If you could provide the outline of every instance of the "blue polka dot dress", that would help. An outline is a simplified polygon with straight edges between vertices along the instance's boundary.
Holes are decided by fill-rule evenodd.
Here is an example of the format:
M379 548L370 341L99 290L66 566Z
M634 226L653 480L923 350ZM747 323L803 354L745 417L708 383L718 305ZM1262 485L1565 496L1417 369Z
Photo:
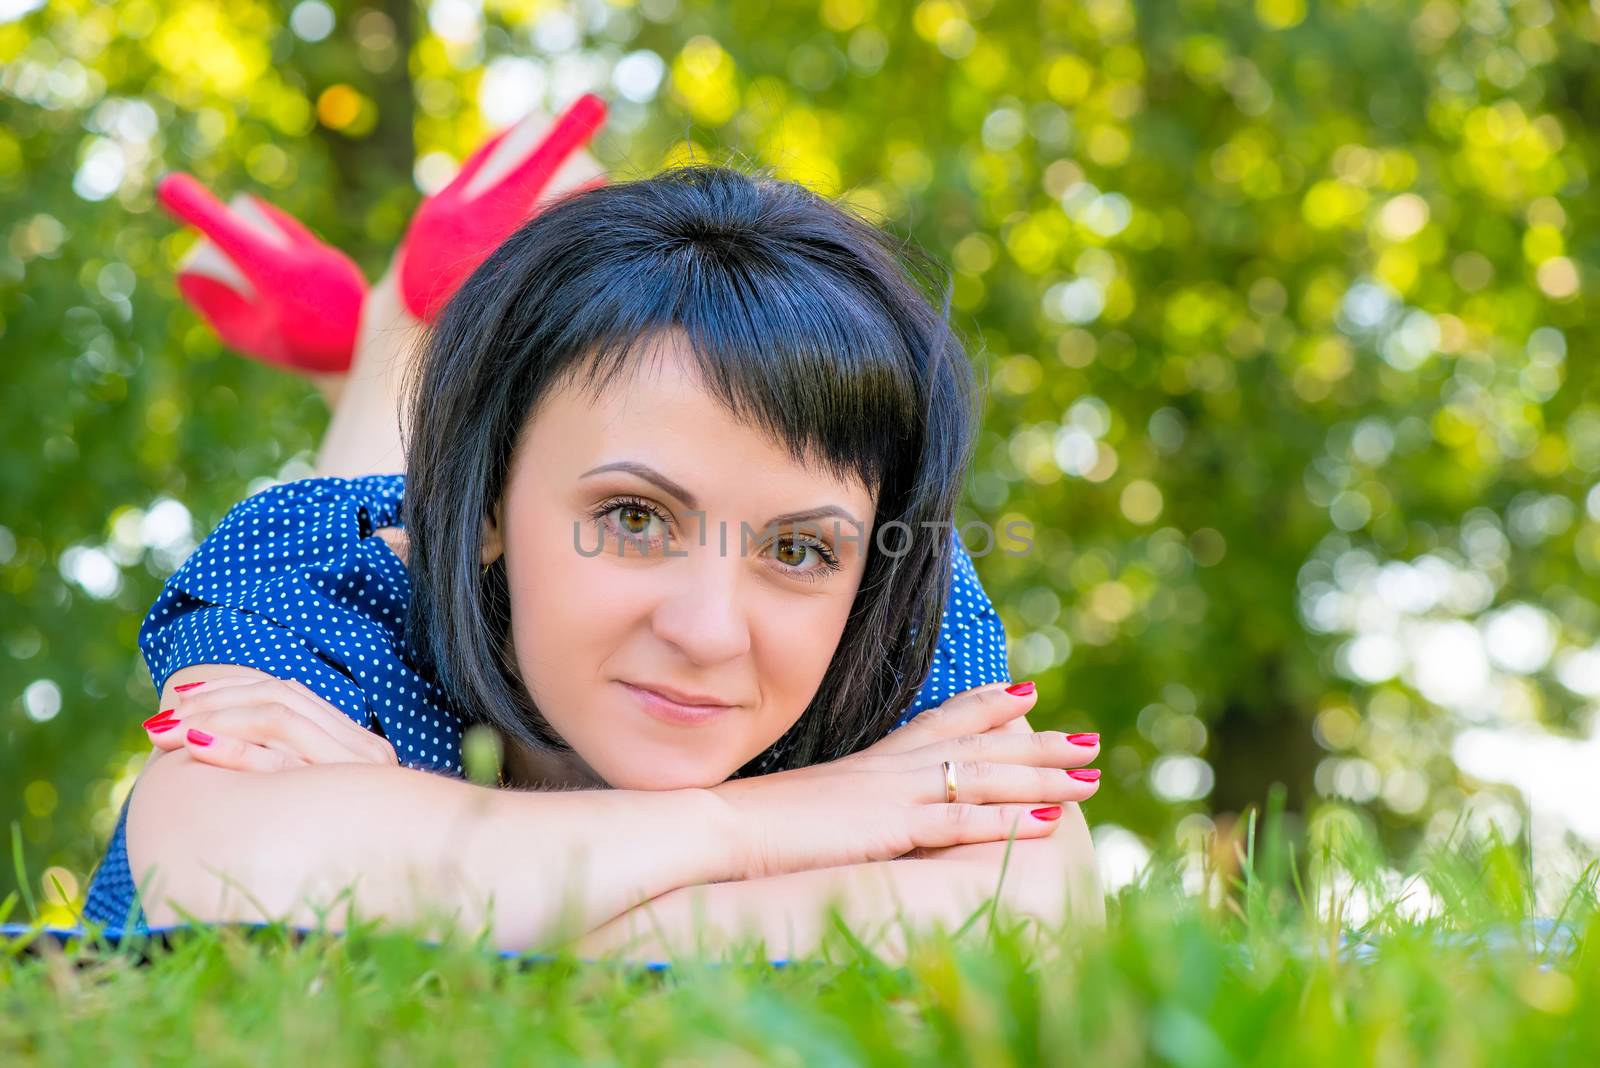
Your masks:
M374 475L354 479L312 478L269 488L237 504L166 584L142 624L137 638L158 693L172 673L194 664L237 664L303 683L358 724L383 732L404 766L460 776L463 722L449 707L442 691L419 671L404 632L410 584L406 566L375 530L402 526L403 475ZM970 559L957 537L952 582L932 667L918 694L896 726L961 691L1007 678L1005 633ZM88 889L84 918L116 927L145 928L127 858L125 802L109 845Z

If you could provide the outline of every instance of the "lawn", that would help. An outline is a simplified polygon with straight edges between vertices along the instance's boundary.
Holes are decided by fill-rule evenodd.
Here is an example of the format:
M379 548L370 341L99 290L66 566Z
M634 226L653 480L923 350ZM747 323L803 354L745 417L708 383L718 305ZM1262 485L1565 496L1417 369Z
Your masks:
M914 934L904 961L887 963L841 928L820 960L773 965L757 946L719 962L675 961L661 967L562 956L508 958L466 939L434 945L368 925L341 936L268 927L194 930L157 945L109 947L85 940L13 939L0 966L0 1064L106 1065L126 1063L403 1064L554 1063L843 1065L888 1062L1214 1066L1237 1065L1575 1065L1600 1063L1600 958L1586 950L1600 929L1593 864L1573 883L1553 912L1537 912L1524 850L1493 838L1430 849L1400 872L1386 866L1361 835L1313 835L1309 843L1250 822L1238 835L1192 855L1169 851L1110 899L1106 929L1053 931L987 911L962 930ZM25 919L29 904L12 900L11 920Z

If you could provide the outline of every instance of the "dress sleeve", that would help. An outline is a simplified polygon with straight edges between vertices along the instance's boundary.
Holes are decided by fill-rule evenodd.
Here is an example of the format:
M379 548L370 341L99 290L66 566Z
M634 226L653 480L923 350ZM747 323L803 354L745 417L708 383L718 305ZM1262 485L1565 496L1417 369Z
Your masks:
M372 556L379 538L362 538L362 494L351 491L362 480L306 479L265 489L235 506L166 584L142 624L138 640L158 693L172 673L186 666L208 663L244 665L280 678L298 680L363 727L371 727L375 714L361 681L393 653L395 634L376 614L400 616L398 590L381 589L404 581L403 575L382 575L381 560Z
M402 627L410 583L404 565L374 530L399 523L403 484L402 476L368 476L356 479L310 478L266 489L237 504L166 583L142 624L137 638L158 693L176 670L198 664L240 665L301 682L361 726L381 728L406 766L460 775L460 721L443 705L438 688L411 669ZM125 801L106 854L90 881L84 916L117 930L147 930L128 860L125 839L129 801Z
M951 584L930 672L912 703L896 725L901 726L921 712L938 705L950 697L975 687L1008 679L1006 636L1002 623L979 579L969 554L958 536L952 538L953 563Z

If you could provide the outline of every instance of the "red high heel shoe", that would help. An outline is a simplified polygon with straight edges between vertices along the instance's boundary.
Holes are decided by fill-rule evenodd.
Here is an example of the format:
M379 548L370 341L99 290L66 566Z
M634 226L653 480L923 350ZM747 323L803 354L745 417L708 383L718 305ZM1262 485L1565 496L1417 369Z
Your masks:
M354 260L321 241L291 216L259 198L239 193L226 206L191 175L174 171L163 176L155 187L159 202L176 219L194 226L205 235L180 262L176 281L183 296L230 346L270 364L307 372L338 373L350 368L367 284Z
M470 273L523 222L536 213L535 202L565 161L590 140L607 115L606 103L596 95L586 94L573 103L545 132L546 118L535 112L492 138L473 153L449 185L420 204L401 243L400 290L407 309L423 322L432 322ZM573 193L605 184L605 175L575 185Z

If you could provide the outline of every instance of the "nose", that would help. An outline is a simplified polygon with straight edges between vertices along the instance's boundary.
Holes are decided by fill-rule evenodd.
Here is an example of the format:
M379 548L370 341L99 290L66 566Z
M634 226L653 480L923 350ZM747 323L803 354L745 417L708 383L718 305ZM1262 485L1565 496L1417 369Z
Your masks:
M670 589L652 615L652 630L657 637L676 646L695 664L707 666L725 662L748 653L751 647L751 636L740 594L741 559L737 553L721 554L714 543L692 549L688 557L680 561Z

